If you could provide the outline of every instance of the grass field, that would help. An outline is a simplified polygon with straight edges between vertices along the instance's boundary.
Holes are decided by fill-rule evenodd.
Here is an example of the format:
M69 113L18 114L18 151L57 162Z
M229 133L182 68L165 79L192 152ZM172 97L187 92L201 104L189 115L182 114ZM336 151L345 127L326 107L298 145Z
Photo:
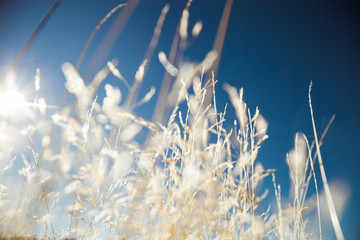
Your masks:
M158 58L166 72L159 95L152 120L135 113L138 107L148 103L155 95L155 88L151 88L145 95L141 96L139 90L155 48L151 43L143 61L134 75L134 81L125 80L116 61L108 61L90 83L86 84L78 70L82 60L83 54L77 64L65 63L61 66L64 74L64 98L69 94L71 101L60 102L58 106L49 106L39 93L41 76L39 69L35 72L33 102L26 102L9 75L0 93L1 143L6 142L0 149L1 168L0 201L0 239L139 239L322 239L320 201L326 200L329 214L337 239L344 239L332 199L338 197L336 192L330 193L321 156L320 147L332 120L322 136L318 139L311 103L311 83L309 89L309 109L311 113L315 140L311 142L300 132L294 137L294 146L287 155L292 192L289 198L282 196L281 183L276 182L276 169L265 169L257 157L262 145L268 137L267 133L268 123L258 108L250 110L244 100L246 89L238 89L227 84L219 84L215 76L221 47L209 52L201 62L175 61L172 54L159 53ZM202 23L198 23L189 31L189 11L186 7L179 22L178 41L173 51L181 56L189 38L195 39L201 32ZM227 92L230 104L221 110L217 105L216 91L221 87ZM156 26L152 42L157 39L168 10L165 6ZM125 6L119 5L104 18L95 29L84 49L84 55L94 34L116 10ZM112 85L105 81L110 75L117 77L121 85ZM271 181L274 189L262 189L263 181ZM233 108L235 113L234 120L227 116L227 108ZM105 88L105 96L98 96L99 88ZM18 123L19 116L32 120ZM315 189L315 195L308 196L309 188ZM320 169L321 176L315 176L315 169ZM50 108L55 108L57 113L49 114ZM324 189L317 189L320 181ZM272 203L268 195L275 196Z

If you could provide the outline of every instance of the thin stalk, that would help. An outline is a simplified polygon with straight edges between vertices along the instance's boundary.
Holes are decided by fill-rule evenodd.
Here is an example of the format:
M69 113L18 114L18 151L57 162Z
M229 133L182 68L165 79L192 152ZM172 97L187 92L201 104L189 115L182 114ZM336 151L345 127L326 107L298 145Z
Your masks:
M62 0L57 0L50 9L45 16L37 26L15 57L10 66L10 70L16 69L28 51L47 23L58 7Z
M146 67L145 65L144 73L144 77L146 73L149 65L150 65L153 55L159 41L160 36L165 19L168 12L170 8L170 4L166 4L163 8L159 17L150 42L147 49L141 62L142 63L146 60L148 61ZM139 81L141 82L135 83L134 84L133 89L134 87L134 91L132 95L132 99L128 99L129 105L133 104L132 103L137 101L137 99L141 85L143 81Z
M99 66L103 65L111 50L115 44L125 26L135 10L141 0L129 0L126 7L119 14L101 42L90 62L87 69L98 71Z
M47 212L49 216L49 220L53 236L53 239L56 240L56 237L53 225L51 218L51 213L50 211L48 202L47 197L46 190L44 184L42 180L41 171L39 164L38 157L32 149L35 160L35 164L37 168L37 171L41 182L41 186L42 192L44 199L46 207Z
M310 154L309 153L310 159L309 158L310 163L312 172L310 172L310 176L312 174L314 177L314 182L316 194L317 208L318 218L319 228L319 232L320 240L322 240L322 231L321 220L320 205L320 201L318 187L317 181L314 168L314 162L312 158L311 159L311 154ZM305 138L308 149L309 152L311 153L311 148L310 147L308 142L306 138Z
M171 75L166 71L165 71L162 82L160 90L157 101L155 107L154 113L152 119L153 122L158 122L162 123L163 122L166 105L166 100L169 91L171 80ZM174 63L176 55L178 43L179 43L179 29L180 23L179 21L173 40L170 51L169 57L168 61L172 64Z
M221 55L223 48L226 33L228 25L232 7L233 3L234 0L227 0L225 4L224 8L218 28L213 46L213 50L215 50L217 54L217 57L212 67L209 71L209 75L212 74L214 75L214 79L216 80L217 75L220 62ZM211 92L208 92L208 93L205 99L205 104L211 102ZM206 84L206 81L211 81L211 76L206 76L205 82Z

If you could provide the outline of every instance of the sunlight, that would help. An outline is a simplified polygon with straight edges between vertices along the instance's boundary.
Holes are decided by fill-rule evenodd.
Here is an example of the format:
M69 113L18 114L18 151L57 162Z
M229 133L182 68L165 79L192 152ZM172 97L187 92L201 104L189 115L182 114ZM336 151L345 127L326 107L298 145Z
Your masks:
M20 93L16 91L12 90L6 90L8 91L0 92L0 116L6 117L14 114L19 111L23 110L25 108L26 104L24 96Z

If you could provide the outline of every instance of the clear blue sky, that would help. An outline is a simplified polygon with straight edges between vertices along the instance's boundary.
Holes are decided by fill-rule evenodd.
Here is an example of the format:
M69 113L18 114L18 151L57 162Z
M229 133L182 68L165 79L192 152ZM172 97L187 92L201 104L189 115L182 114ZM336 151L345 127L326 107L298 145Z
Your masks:
M332 114L336 114L336 118L325 139L322 149L324 163L329 180L340 179L347 181L352 188L352 196L342 221L343 228L346 239L358 239L360 235L357 227L360 210L358 202L360 195L359 183L360 157L359 143L360 129L360 48L359 7L355 1L319 1L253 0L251 1L234 1L219 70L218 77L219 81L218 88L219 105L223 107L228 100L220 85L226 82L239 88L244 86L244 98L252 110L257 106L269 123L268 133L270 137L263 145L258 158L266 168L276 168L278 181L282 184L284 190L289 188L288 170L285 161L285 155L293 146L294 134L298 131L304 132L311 142L313 138L307 95L310 81L314 83L312 95L316 121L319 133L323 131ZM100 1L90 0L64 0L43 30L19 66L17 74L19 83L25 86L31 86L36 68L41 68L42 92L49 104L57 105L62 93L64 82L61 66L65 61L75 64L92 30L107 12L121 1L111 0ZM140 63L149 42L158 17L165 3L170 3L170 10L155 54L161 50L168 54L177 23L186 1L142 0L119 38L108 59L118 59L120 72L128 79L132 79ZM43 0L22 1L18 0L0 1L0 69L2 73L55 1ZM199 19L204 25L201 35L186 51L185 58L200 61L211 48L225 1L194 0L190 10L190 27ZM98 69L90 69L86 67L101 40L116 17L115 14L98 32L80 69L85 79L95 73ZM163 74L163 70L156 57L152 61L142 89L144 93L153 85L159 89ZM139 110L144 117L151 119L151 114L146 107ZM272 191L272 187L270 183L267 187Z

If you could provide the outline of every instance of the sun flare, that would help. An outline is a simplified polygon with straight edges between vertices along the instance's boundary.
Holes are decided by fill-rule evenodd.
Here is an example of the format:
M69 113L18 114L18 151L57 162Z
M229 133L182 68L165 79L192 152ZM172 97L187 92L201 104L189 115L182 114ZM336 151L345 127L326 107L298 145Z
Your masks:
M16 113L16 112L20 111L25 108L26 104L24 96L20 93L16 91L12 90L6 90L8 91L0 92L0 116L1 116L5 117Z

